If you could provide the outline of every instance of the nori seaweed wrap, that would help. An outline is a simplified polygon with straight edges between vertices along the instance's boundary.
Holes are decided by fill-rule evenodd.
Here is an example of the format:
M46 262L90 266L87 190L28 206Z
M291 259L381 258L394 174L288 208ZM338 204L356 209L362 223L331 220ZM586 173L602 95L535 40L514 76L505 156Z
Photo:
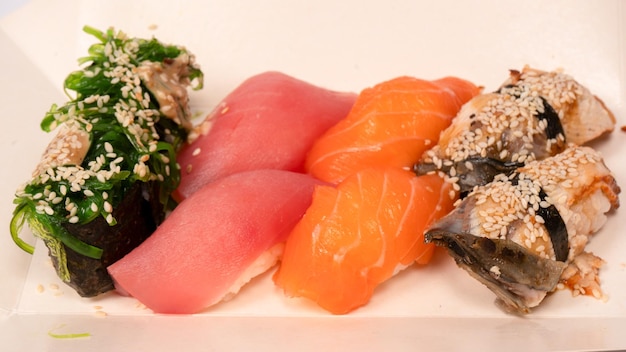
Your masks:
M44 153L30 180L17 190L14 202L16 206L10 226L12 238L19 247L32 254L34 248L19 237L23 224L27 222L34 235L42 239L46 245L58 276L82 296L91 297L115 288L106 267L121 258L149 237L176 203L169 197L179 184L180 172L176 159L176 153L192 128L187 88L201 89L203 76L192 55L184 47L164 44L155 39L128 38L124 32L109 29L104 32L85 26L84 31L100 39L89 48L89 56L78 60L85 67L70 74L63 83L70 101L62 106L53 105L40 124L44 131L58 131Z

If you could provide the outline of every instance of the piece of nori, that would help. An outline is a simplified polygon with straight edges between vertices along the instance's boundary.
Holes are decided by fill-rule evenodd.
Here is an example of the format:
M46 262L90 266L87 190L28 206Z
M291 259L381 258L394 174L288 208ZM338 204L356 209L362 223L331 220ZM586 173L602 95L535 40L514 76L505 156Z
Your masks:
M159 200L159 184L155 182L137 182L130 187L119 204L114 208L112 215L118 221L114 226L109 225L103 217L99 217L86 224L75 224L67 223L62 226L72 235L84 242L102 249L103 253L101 259L95 259L84 256L63 245L66 255L67 268L70 274L70 281L66 283L76 290L81 297L92 297L114 289L114 283L107 271L107 267L123 257L139 245L152 234L165 217L164 207ZM53 264L57 269L58 263L56 258L51 255Z
M565 262L568 258L569 252L569 236L566 225L563 219L555 205L550 203L547 207L539 206L535 213L544 219L544 227L549 234L555 255L557 261ZM548 197L542 187L539 190L538 194L540 201L545 201ZM519 181L519 174L517 174L511 178L511 182L513 185L517 185Z

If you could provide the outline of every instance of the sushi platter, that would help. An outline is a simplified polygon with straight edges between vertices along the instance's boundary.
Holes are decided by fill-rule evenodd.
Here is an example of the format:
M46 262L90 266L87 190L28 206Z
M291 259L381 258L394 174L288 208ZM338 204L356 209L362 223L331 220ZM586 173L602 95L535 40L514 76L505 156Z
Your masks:
M626 185L626 4L620 1L421 1L317 1L313 2L224 0L197 2L30 0L0 18L3 126L0 132L1 173L0 224L5 229L0 239L0 340L0 350L250 350L265 351L310 350L502 350L618 350L626 348L626 252L624 196ZM77 60L87 54L118 61L107 46L94 46L95 41L116 37L127 48L148 42L128 42L118 30L131 37L151 39L164 54L145 59L148 65L123 73L154 90L136 100L146 108L166 104L156 87L169 86L185 104L175 105L172 120L186 128L164 126L168 142L192 130L191 147L179 153L183 186L171 195L180 204L154 234L179 236L172 242L148 242L164 249L177 241L187 245L144 262L119 256L105 265L97 287L75 281L83 278L65 273L75 260L57 253L60 243L91 258L100 258L99 247L34 234L29 222L16 241L17 205L28 221L28 201L42 197L17 188L29 179L55 179L51 170L60 157L50 155L52 134L42 131L74 113L61 109L74 93L63 86L68 73L81 69ZM202 138L227 129L218 118L238 113L238 100L274 101L273 93L256 99L249 89L269 82L317 103L308 112L336 120L359 110L367 117L372 92L397 92L417 84L449 94L454 111L446 118L459 125L456 131L473 131L481 113L496 111L504 98L521 101L549 137L545 149L514 150L518 131L498 137L509 146L494 152L502 161L490 157L487 167L510 170L481 183L455 183L462 172L485 166L466 156L457 163L442 151L451 134L427 154L440 132L431 132L410 163L380 175L368 168L324 179L323 172L367 164L366 158L323 166L322 142L350 143L346 137L323 139L339 131L330 120L308 127L304 118L291 125L298 135L277 129L264 148L240 147L257 160L284 150L268 151L278 142L295 150L311 140L299 162L312 176L273 170L275 163L242 173L217 177L214 189L189 184L185 176L203 166L191 163L210 146ZM308 248L297 252L294 235L330 226L329 215L313 215L317 199L338 192L348 197L353 174L373 192L383 178L383 190L445 194L446 202L404 209L443 218L429 231L420 220L409 225L421 228L429 245L391 264L375 264L382 274L344 297L337 296L348 278L323 284L301 279L306 288L287 288L302 277L316 277L316 268L289 267L306 259ZM179 230L194 213L193 233L218 227L221 219L238 217L242 210L269 220L258 232L282 231L283 223L303 217L285 241L292 226L263 252L282 259L259 270L260 258L248 259L254 274L218 289L210 282L199 286L216 292L209 298L185 291L179 273L203 267L202 275L219 275L233 256L240 262L248 260L243 254L224 252L225 262L191 261L208 249L230 246L235 231L257 231L249 219L227 225L212 247ZM458 232L460 218L473 216L492 223L497 201L495 193L481 188L493 180L506 183L502 197L518 192L527 177L543 170L543 185L519 203L538 202L530 216L515 215L533 229L564 233L565 240L550 238L531 246L529 230L520 244L500 244L499 239L464 240ZM54 196L68 190L62 186L31 214L53 215L52 206L64 200L70 224L84 220L78 217L102 213L101 226L113 225L119 213L111 210L108 187L84 212L77 214L69 200ZM152 149L138 147L141 164L170 171L170 161L160 142ZM503 256L494 261L468 258L495 250L515 255L533 275L508 266ZM544 76L565 81L570 91L556 97L531 84ZM94 174L93 179L113 181L111 174L123 159L114 153L115 136L100 147L112 161L110 174ZM75 140L99 126L96 118L65 134ZM585 163L572 168L553 161L554 154L582 157ZM214 215L197 212L198 205L215 201L224 207ZM79 102L107 111L109 95ZM594 117L574 123L563 121L580 110L591 111ZM139 198L157 200L163 189L141 188ZM138 216L149 223L165 221L154 209ZM497 147L486 137L491 149L467 148L483 157ZM560 168L558 188L544 180ZM287 210L278 218L268 199ZM328 255L335 260L349 257L340 249ZM336 202L336 209L369 206ZM246 200L245 188L264 196ZM303 105L287 107L287 114L298 114ZM369 255L364 251L351 260L359 261ZM240 160L225 168L246 167ZM135 167L130 174L148 179ZM229 143L229 133L214 138ZM183 269L163 276L178 264ZM565 139L587 146L565 145ZM499 277L521 277L513 283ZM98 76L100 67L84 77ZM157 155L164 164L151 164ZM301 202L313 196L313 205ZM582 234L572 241L572 231Z

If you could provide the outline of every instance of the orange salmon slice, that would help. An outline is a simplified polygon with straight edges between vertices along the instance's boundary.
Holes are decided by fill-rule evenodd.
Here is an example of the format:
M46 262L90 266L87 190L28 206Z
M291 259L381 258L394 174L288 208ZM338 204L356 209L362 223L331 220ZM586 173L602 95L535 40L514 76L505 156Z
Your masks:
M428 263L434 251L433 244L425 244L423 234L429 224L451 211L457 196L451 197L451 185L436 175L416 176L411 172L395 168L372 168L361 170L347 178L336 187L324 185L316 186L312 203L303 217L288 236L281 264L274 276L275 283L282 288L287 296L308 298L335 315L347 313L367 303L370 299L376 287L416 261L421 264Z
M355 104L347 116L325 132L313 145L305 162L306 170L317 178L330 183L337 183L356 171L366 167L391 166L409 168L421 157L423 152L436 144L440 133L451 124L453 118L464 104L479 93L480 89L469 81L454 77L448 77L432 81L403 76L380 83L364 90L358 96Z

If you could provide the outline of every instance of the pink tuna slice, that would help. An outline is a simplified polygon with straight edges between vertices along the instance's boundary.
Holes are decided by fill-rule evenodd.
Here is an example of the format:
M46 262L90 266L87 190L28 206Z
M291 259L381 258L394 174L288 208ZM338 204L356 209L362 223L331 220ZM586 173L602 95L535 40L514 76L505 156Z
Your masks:
M178 189L174 194L175 199L180 201L199 189L205 184L227 175L247 170L262 169L279 169L299 172L303 171L306 154L318 137L348 114L356 99L356 94L327 90L278 72L265 72L248 79L226 97L207 117L198 129L198 136L181 150L178 156L178 162L181 167L181 181Z
M308 175L280 170L255 170L228 176L206 185L179 205L146 241L123 258L110 266L108 270L120 292L134 297L156 313L189 314L198 312L221 301L229 295L237 292L248 280L273 266L282 252L282 246L288 234L310 205L314 186L321 183Z

